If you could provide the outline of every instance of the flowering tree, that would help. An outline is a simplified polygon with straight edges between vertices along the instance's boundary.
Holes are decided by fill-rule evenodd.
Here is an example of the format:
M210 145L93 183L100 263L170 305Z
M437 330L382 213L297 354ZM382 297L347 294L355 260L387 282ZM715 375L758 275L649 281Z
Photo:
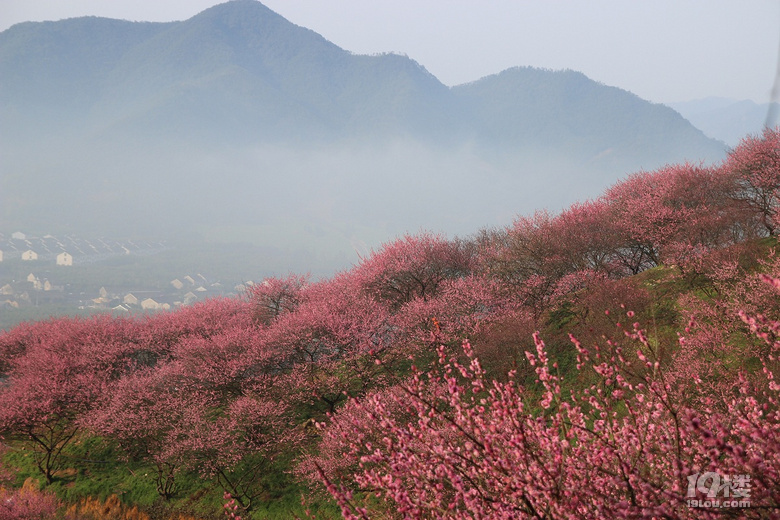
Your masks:
M689 293L680 297L678 304L690 321L681 334L682 346L671 361L671 377L678 379L680 384L694 384L705 395L729 393L733 385L737 385L740 372L752 381L763 377L758 367L773 357L770 346L761 338L751 333L748 323L736 317L741 316L753 316L780 315L780 301L773 286L763 281L762 276L780 277L780 261L772 251L767 259L759 259L757 272L753 272L756 268L753 264L755 252L749 252L741 258L717 256L709 259L711 265L708 274L712 281L713 293L706 296ZM691 398L698 398L698 394L691 393ZM746 269L742 264L749 264L750 270Z
M194 335L181 338L170 350L165 363L125 377L114 384L82 422L93 431L117 442L129 459L142 460L154 465L158 493L166 499L175 495L177 474L182 470L199 471L203 476L214 479L246 508L250 508L253 500L262 492L260 477L268 465L268 460L296 437L288 432L294 423L288 403L281 394L280 375L274 373L273 357L259 340L257 328L229 328L208 336Z
M395 335L395 344L402 342L409 342L419 347L435 346L439 343L457 341L464 337L470 337L499 319L516 315L517 305L509 291L499 282L486 276L473 274L469 276L443 281L436 297L427 299L418 297L406 303L392 317L392 324L397 331Z
M363 288L374 297L392 307L397 307L417 297L430 298L436 294L441 283L448 279L458 278L467 275L473 268L474 254L468 243L456 240L450 241L441 236L426 233L414 236L407 235L393 242L387 244L364 260L353 270L352 274Z
M16 352L7 363L7 378L0 390L0 430L6 437L28 443L35 454L38 467L48 483L52 482L55 472L59 469L63 450L79 433L77 419L89 410L111 382L135 366L132 354L136 347L134 322L102 316L88 319L59 318L27 327L5 339L6 344L14 344Z
M373 355L401 355L390 348L395 337L388 308L363 291L357 279L350 274L339 275L330 280L311 284L301 292L299 304L295 311L281 315L263 332L263 342L274 356L277 369L289 372L293 381L290 393L314 406L313 413L322 405L330 412L346 398L345 392L355 395L371 384L382 384L373 361Z
M733 176L734 186L733 197L742 202L758 214L762 226L769 235L775 235L777 231L777 211L780 206L780 128L765 128L761 136L750 135L743 139L729 155L724 167Z
M309 282L308 276L291 275L284 278L269 278L258 284L251 287L247 292L247 297L255 309L258 320L262 323L267 325L271 323L281 315L295 310L300 302L301 292Z
M176 494L176 475L184 465L183 457L173 450L177 436L183 434L188 435L190 426L185 419L193 410L200 409L206 404L200 395L188 392L183 388L178 388L173 374L166 367L145 373L139 373L124 378L112 387L110 392L103 396L103 402L82 419L82 423L92 431L116 442L128 460L149 462L155 469L155 485L161 497L168 499Z
M238 298L214 298L178 309L174 312L153 314L145 320L140 328L140 342L152 364L159 358L164 358L182 339L194 337L208 338L225 330L246 329L255 329L252 306L246 301Z
M689 507L688 500L713 491L701 484L700 475L746 476L731 488L748 497L749 507L733 511L741 517L777 517L780 513L780 387L775 382L780 322L743 314L742 318L771 350L763 362L765 378L751 381L741 376L737 382L739 391L724 399L716 395L691 403L683 394L691 389L668 380L656 348L637 324L606 344L586 347L572 338L579 370L593 373L594 384L567 397L561 389L561 379L542 339L535 335L536 352L526 354L536 373L541 395L538 401L513 380L503 383L487 379L468 342L463 346L468 361L463 365L440 351L439 370L429 373L415 372L410 380L391 392L379 392L352 404L323 428L323 442L337 453L348 453L357 464L352 476L345 477L326 460L311 462L348 518L368 518L372 516L479 518L563 518L608 517L721 518L724 510ZM780 288L780 279L767 277L765 281Z
M602 273L611 278L627 275L625 263L620 261L619 249L622 245L621 229L613 208L605 197L596 200L573 204L561 212L556 218L556 229L554 233L558 247L569 259L570 271L589 271Z
M682 251L679 246L713 248L731 244L743 237L747 230L741 221L743 214L731 204L727 195L730 188L730 180L722 170L687 164L667 166L654 172L638 172L609 189L605 196L614 211L615 220L621 228L620 235L622 242L618 253L631 274L635 274L646 268L658 265L665 261L677 262L681 259L674 252Z
M493 243L488 250L488 268L490 273L510 284L519 285L530 279L535 277L553 281L563 276L572 270L560 247L557 234L559 230L555 217L547 212L541 211L530 217L521 216L517 218L510 229L505 233L493 236Z

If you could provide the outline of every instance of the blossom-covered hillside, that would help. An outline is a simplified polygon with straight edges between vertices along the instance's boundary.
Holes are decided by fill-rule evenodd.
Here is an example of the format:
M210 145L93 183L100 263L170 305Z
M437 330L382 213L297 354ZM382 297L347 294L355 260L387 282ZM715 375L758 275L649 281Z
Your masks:
M625 518L780 517L780 417L777 386L780 321L780 261L775 254L780 188L780 129L747 138L717 168L684 163L631 175L599 197L560 212L518 217L512 226L460 240L424 233L400 237L329 280L298 275L266 280L240 298L218 299L146 318L60 318L21 325L0 336L0 430L6 450L2 461L10 497L0 508L21 519L26 507L53 508L49 493L56 492L78 518L80 499L116 495L151 518L187 514L208 518L220 510L223 496L230 502L228 513L242 518L304 515L301 508L353 518ZM43 488L31 502L11 487L35 476Z

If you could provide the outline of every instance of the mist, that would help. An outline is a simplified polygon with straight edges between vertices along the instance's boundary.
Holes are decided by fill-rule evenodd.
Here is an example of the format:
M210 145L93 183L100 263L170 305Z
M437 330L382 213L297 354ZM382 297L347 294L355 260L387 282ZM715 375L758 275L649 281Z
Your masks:
M713 162L725 157L725 145L704 135L672 109L646 101L627 91L599 83L576 71L515 67L460 86L447 87L411 57L394 54L356 55L286 20L258 2L244 1L218 5L182 22L152 24L93 18L16 25L0 35L0 191L0 233L63 234L164 239L194 257L205 251L212 255L240 244L249 252L237 258L246 276L256 278L290 271L329 274L352 265L371 250L402 234L426 231L465 237L484 228L506 226L518 214L560 209L574 202L598 196L608 186L631 172L684 160Z
M286 258L279 260L306 271L333 271L347 267L374 248L398 235L425 230L452 236L467 236L482 228L509 224L515 215L545 208L554 210L584 198L595 196L616 178L539 153L489 158L472 144L449 149L428 146L417 141L394 139L299 147L269 144L245 147L222 146L211 150L182 145L135 145L121 152L113 147L92 148L89 153L64 153L70 147L37 149L34 154L24 154L24 161L7 161L3 178L3 194L16 193L13 204L3 204L4 227L39 233L69 233L105 236L140 236L209 244L243 243L270 248ZM12 171L24 171L25 175L12 175Z

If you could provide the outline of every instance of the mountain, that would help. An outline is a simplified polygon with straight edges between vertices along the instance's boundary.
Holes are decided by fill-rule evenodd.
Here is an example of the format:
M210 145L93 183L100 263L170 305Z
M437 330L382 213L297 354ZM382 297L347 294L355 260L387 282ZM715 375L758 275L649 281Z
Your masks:
M651 168L663 156L676 161L695 158L712 159L722 154L722 146L704 138L699 130L681 121L679 115L664 105L650 103L627 91L598 83L575 71L554 71L526 67L510 69L468 84L454 87L454 93L466 101L479 135L485 142L511 147L521 146L535 149L556 148L609 170L622 169L629 171L639 165Z
M294 25L256 1L238 0L211 8L184 22L166 24L134 23L95 18L81 18L56 22L18 24L0 36L0 71L5 79L0 90L4 118L11 118L12 124L3 125L5 140L17 135L16 122L30 124L30 108L60 116L42 126L51 129L59 124L72 128L75 121L94 134L112 133L125 136L152 129L156 135L177 135L207 141L305 140L314 137L372 132L383 133L416 128L430 132L447 117L440 100L446 99L448 89L411 59L395 55L355 56L309 30Z
M210 8L181 23L139 23L90 17L40 23L21 23L0 34L0 228L48 232L187 235L199 240L242 240L275 247L284 254L318 256L311 249L326 248L335 263L402 232L423 228L452 233L469 233L483 226L507 223L513 215L544 207L555 208L598 194L603 188L629 172L683 160L717 161L724 156L723 144L706 137L672 109L647 102L626 91L594 82L578 72L516 68L464 85L448 88L412 58L395 54L356 55L291 22L254 0L236 0Z
M739 100L727 98L706 98L698 100L694 100L669 104L669 106L678 112L708 136L722 141L731 147L736 146L743 137L749 134L760 134L768 119L770 119L770 126L778 124L777 116L780 111L780 103L766 103L760 104L750 100Z

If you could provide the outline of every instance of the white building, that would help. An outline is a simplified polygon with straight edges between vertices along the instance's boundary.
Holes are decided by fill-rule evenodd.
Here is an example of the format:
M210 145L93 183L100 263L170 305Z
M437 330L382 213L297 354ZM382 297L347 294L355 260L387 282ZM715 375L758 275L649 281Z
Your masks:
M23 252L21 257L23 261L33 261L38 259L38 255L35 251L31 250L26 250L28 251Z
M66 252L62 252L56 256L56 265L67 266L73 266L73 256Z
M142 309L147 310L157 310L161 308L161 305L153 299L151 298L147 298L141 302L141 305Z

